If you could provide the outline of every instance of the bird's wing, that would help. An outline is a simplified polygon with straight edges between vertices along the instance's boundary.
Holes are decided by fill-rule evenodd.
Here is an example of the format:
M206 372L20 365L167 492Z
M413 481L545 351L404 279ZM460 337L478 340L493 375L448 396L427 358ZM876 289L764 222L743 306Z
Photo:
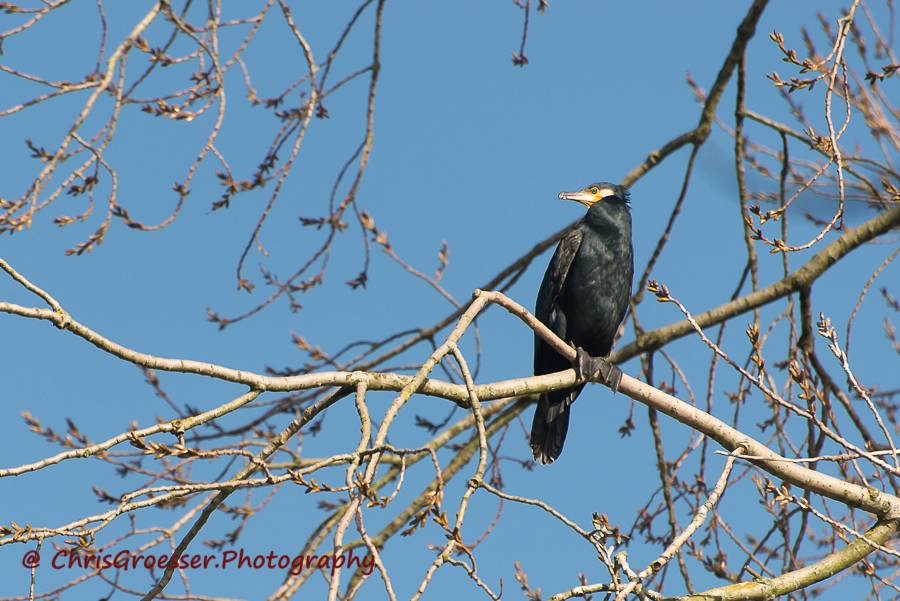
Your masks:
M567 318L560 303L568 274L582 242L582 231L577 227L565 235L559 243L544 275L536 303L536 317L564 340L568 341L567 334ZM532 424L531 445L535 458L542 463L552 463L561 453L569 422L568 408L581 391L583 384L573 388L541 393ZM541 338L535 335L534 374L545 374L563 370L570 366L569 362Z
M582 242L582 231L576 227L561 239L546 271L539 292L536 305L536 317L566 341L566 317L559 306L559 302L570 268ZM567 368L568 364L561 356L541 339L536 336L534 364L536 374L549 373Z
M581 244L582 238L582 231L577 227L565 235L560 241L549 264L540 288L536 310L538 317L546 323L545 319L550 317L552 312L557 309L558 302L571 266Z

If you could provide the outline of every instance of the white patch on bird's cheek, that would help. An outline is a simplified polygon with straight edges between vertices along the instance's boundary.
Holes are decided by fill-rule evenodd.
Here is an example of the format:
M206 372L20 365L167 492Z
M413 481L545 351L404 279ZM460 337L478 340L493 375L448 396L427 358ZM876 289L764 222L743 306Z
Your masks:
M607 197L611 196L615 196L616 194L615 190L610 188L603 188L599 190L596 196L596 200L601 200Z

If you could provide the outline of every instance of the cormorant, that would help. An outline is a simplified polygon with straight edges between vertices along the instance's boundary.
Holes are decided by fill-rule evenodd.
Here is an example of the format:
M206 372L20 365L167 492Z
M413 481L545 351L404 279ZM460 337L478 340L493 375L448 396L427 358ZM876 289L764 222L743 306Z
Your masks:
M593 183L578 192L561 192L559 199L577 201L589 207L585 217L561 239L544 275L537 297L535 315L557 335L577 348L579 354L574 366L535 334L534 371L536 375L555 372L574 367L580 383L573 387L540 394L532 426L530 443L535 459L545 464L552 462L560 455L568 428L570 407L588 380L598 373L615 392L623 373L604 359L609 354L616 334L627 308L631 292L633 271L632 231L627 189L608 182Z

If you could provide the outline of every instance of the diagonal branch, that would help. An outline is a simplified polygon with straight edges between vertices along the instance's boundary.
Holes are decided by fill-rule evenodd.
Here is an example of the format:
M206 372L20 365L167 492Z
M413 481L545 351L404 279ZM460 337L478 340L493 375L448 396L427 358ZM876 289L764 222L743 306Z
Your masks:
M900 225L900 206L896 206L879 214L856 228L850 230L815 255L808 262L785 278L771 285L700 314L695 317L697 323L702 327L718 324L732 317L769 303L810 285L829 268L852 250L897 226ZM613 352L610 357L613 362L619 363L641 353L658 349L668 343L691 333L693 329L688 320L684 320L646 333L627 345Z

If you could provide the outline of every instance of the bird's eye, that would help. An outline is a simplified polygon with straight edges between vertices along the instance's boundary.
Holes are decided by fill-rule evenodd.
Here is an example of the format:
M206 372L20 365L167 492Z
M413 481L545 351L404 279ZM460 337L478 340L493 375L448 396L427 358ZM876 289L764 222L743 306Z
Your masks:
M599 191L600 190L596 187L591 187L589 191L593 194L596 195Z

